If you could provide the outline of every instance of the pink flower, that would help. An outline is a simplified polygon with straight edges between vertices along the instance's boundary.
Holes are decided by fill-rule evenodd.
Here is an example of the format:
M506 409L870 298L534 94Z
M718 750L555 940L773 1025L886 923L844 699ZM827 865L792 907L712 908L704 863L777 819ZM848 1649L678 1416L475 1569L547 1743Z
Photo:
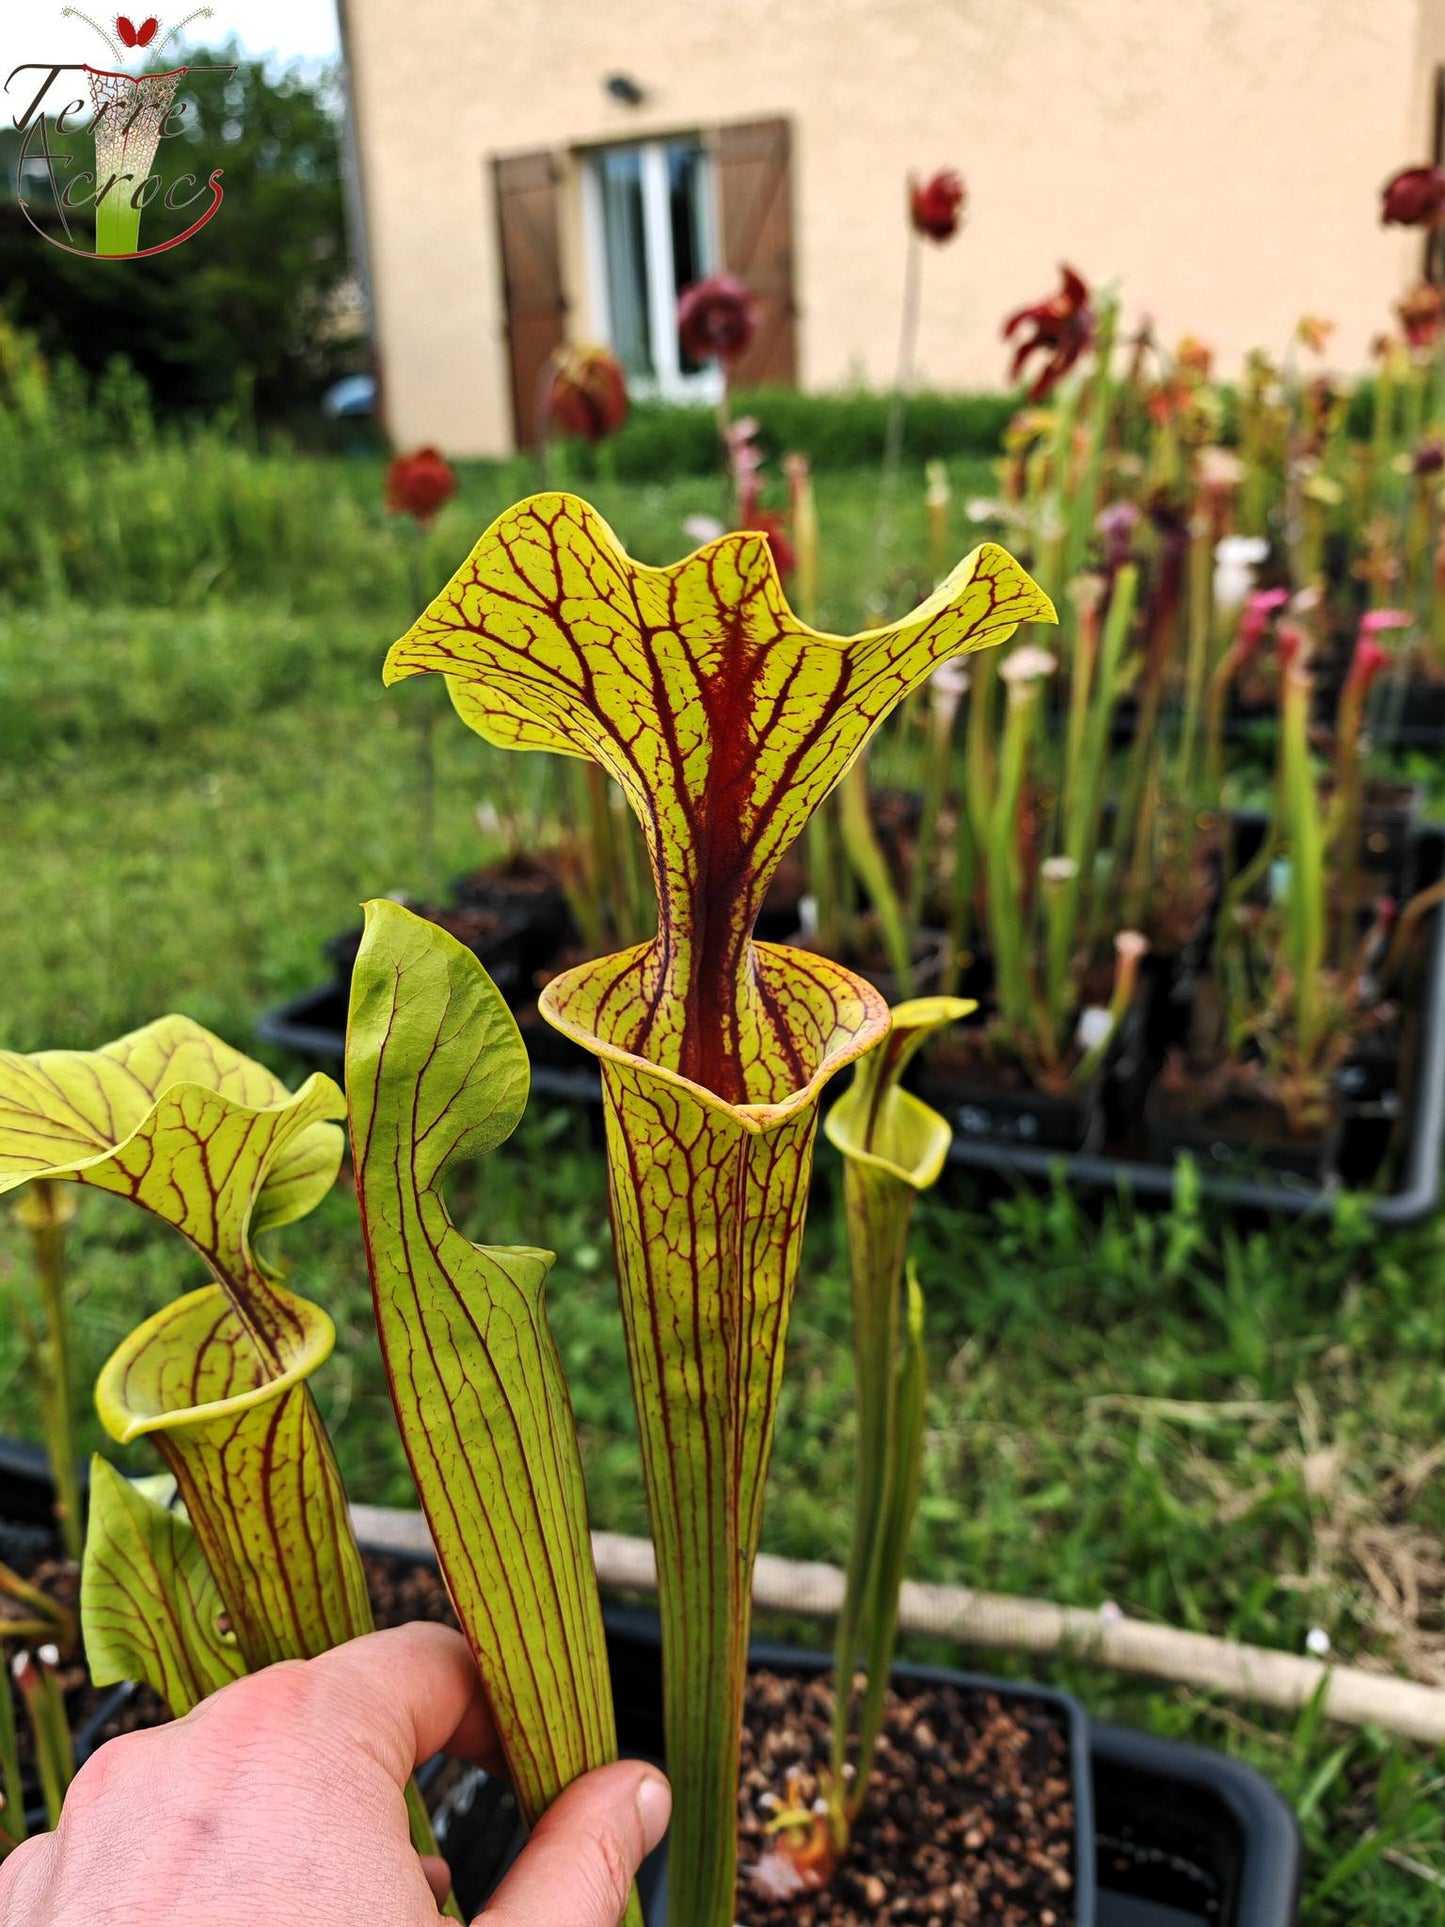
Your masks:
M684 351L694 361L716 360L730 366L744 354L754 338L757 325L757 305L754 295L736 275L719 272L687 287L678 300L678 333Z
M1238 631L1238 647L1242 659L1253 654L1265 636L1270 624L1289 601L1289 590L1282 588L1253 591L1246 599Z
M1362 616L1358 633L1360 639L1373 638L1382 633L1408 628L1414 619L1407 610L1385 608L1369 611Z
M1412 166L1399 171L1388 180L1382 190L1382 222L1387 225L1436 226L1445 218L1445 171L1433 166Z
M1010 367L1010 379L1018 379L1032 355L1045 350L1045 360L1028 391L1029 400L1038 401L1046 397L1086 350L1092 338L1093 324L1089 288L1080 275L1067 264L1061 264L1060 292L1040 303L1018 310L1007 319L1001 332L1006 341L1027 327L1033 331L1018 342Z
M927 238L940 243L950 240L957 231L966 198L965 184L955 171L945 169L923 183L910 181L910 218L915 231Z

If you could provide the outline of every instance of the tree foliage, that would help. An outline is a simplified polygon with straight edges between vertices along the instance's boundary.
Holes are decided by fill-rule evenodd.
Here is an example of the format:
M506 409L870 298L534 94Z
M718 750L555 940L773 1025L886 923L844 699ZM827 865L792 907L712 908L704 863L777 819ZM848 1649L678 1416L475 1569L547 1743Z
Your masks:
M230 46L188 53L187 126L167 147L188 146L186 162L202 182L219 166L226 200L212 221L185 245L142 261L111 263L79 258L47 244L19 208L16 185L21 136L9 125L0 134L0 281L13 318L35 333L49 356L71 355L91 374L122 356L141 373L162 410L212 410L253 388L258 410L271 419L308 411L326 382L359 364L365 353L356 326L336 321L348 278L343 199L340 118L334 77L293 68L277 74ZM26 194L37 222L57 234L60 226L48 190L32 184ZM94 166L89 132L79 131L52 146L75 156L72 171ZM156 211L154 234L174 231L174 216ZM236 67L230 78L199 72L210 64ZM183 165L167 154L168 176ZM93 246L83 220L77 238ZM51 105L65 103L57 83Z

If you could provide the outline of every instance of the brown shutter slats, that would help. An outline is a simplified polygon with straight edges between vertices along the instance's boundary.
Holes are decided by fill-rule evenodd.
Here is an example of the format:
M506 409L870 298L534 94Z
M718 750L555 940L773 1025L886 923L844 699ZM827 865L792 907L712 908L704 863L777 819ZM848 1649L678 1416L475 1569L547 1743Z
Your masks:
M732 380L740 386L768 383L792 384L797 379L796 318L794 291L790 122L780 118L724 126L718 131L716 153L724 267L745 281L759 301L759 324L754 341L732 371Z
M566 305L562 280L559 208L559 171L553 154L542 152L497 158L493 163L507 340L509 349L512 414L516 444L520 449L535 446L541 376L550 355L565 341Z

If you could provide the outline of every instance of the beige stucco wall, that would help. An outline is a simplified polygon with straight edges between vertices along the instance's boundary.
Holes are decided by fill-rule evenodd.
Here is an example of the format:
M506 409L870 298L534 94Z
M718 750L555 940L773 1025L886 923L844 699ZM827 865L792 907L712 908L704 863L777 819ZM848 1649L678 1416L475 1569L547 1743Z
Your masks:
M1376 190L1393 167L1427 156L1432 69L1445 58L1445 0L344 0L366 195L370 257L390 424L402 444L434 439L455 453L502 453L511 443L490 163L494 153L625 139L777 113L792 117L801 375L809 388L890 379L896 350L905 174L955 164L970 185L967 233L927 259L919 378L936 385L998 385L1005 369L997 327L1006 310L1049 292L1062 257L1096 281L1118 278L1131 311L1150 311L1166 337L1197 332L1231 365L1256 341L1280 346L1300 312L1324 314L1339 324L1331 359L1355 367L1419 262L1419 240L1378 228ZM608 99L601 82L621 70L646 90L637 110ZM574 315L585 332L583 289L573 287Z

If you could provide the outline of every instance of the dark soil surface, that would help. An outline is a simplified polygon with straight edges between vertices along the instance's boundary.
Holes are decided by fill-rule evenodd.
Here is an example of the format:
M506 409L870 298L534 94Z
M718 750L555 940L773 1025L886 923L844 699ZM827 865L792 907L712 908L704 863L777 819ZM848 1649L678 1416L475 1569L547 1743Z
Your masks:
M767 1795L785 1796L790 1775L802 1769L793 1789L806 1805L819 1791L817 1769L829 1756L833 1693L828 1679L804 1680L761 1673L750 1679L744 1734L740 1804L741 1864L738 1927L945 1927L958 1922L998 1923L998 1927L1066 1927L1074 1921L1072 1775L1067 1732L1055 1708L1046 1702L931 1686L891 1699L870 1795L848 1855L826 1890L775 1901L759 1895L751 1873L769 1848Z

